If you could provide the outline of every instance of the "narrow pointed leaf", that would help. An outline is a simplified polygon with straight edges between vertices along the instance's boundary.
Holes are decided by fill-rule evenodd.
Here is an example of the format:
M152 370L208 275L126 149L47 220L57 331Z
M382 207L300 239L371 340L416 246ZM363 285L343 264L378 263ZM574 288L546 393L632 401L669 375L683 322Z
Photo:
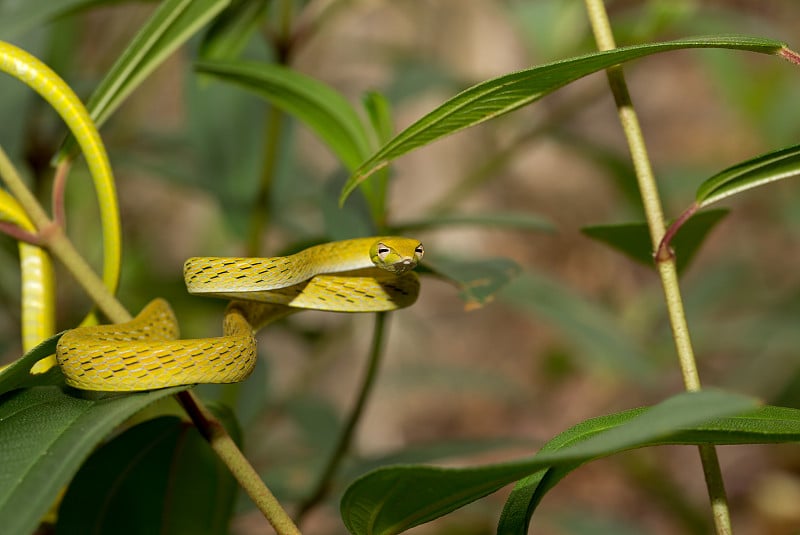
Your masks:
M646 223L629 223L625 224L595 226L583 228L582 232L589 237L608 245L636 261L651 268L655 268L649 231ZM676 253L677 269L680 274L686 269L709 233L727 215L728 209L710 210L697 214L681 226L678 232L671 242L672 247Z
M102 125L130 94L146 79L149 74L165 61L167 57L196 33L228 4L231 0L165 0L154 12L113 66L87 102L87 108L92 118L98 126ZM70 136L59 153L58 159L74 151L74 139Z
M411 465L385 468L374 471L355 481L346 491L341 503L341 511L346 527L355 535L387 535L396 534L439 517L489 494L512 482L552 466L573 465L638 447L674 443L671 435L680 436L680 443L693 442L692 432L702 429L702 425L712 420L756 410L757 404L752 398L711 390L702 392L678 394L653 407L611 415L584 422L582 439L557 451L549 451L518 461L468 468L444 468ZM800 411L796 411L796 419L791 426L793 431L780 434L783 440L797 440L800 436ZM714 436L724 440L733 440L733 434L724 432ZM705 429L701 432L703 441L707 441L713 436Z
M749 414L718 419L688 430L678 431L667 440L674 444L762 444L800 441L800 410L791 408L768 406ZM506 502L499 522L498 533L509 535L527 535L531 518L545 494L574 469L578 468L584 462L575 462L546 468L518 481ZM539 452L557 451L601 432L603 427L594 426L594 420L588 420L560 434L543 446ZM646 409L635 409L625 414L631 419Z
M263 22L269 4L268 0L234 0L215 20L204 37L199 53L200 57L204 59L214 59L233 58L239 55L249 40Z
M391 105L387 99L380 93L372 91L366 94L363 99L363 105L368 117L374 138L378 140L376 146L388 142L393 134L393 125ZM361 183L361 190L369 207L372 221L376 228L384 228L386 224L386 200L390 175L388 168L383 168L373 180Z
M706 36L659 43L651 43L624 47L562 60L502 76L474 86L458 94L404 130L361 165L353 174L343 189L340 201L343 202L357 185L391 160L414 149L450 134L520 108L582 77L628 61L656 53L688 48L723 48L744 50L768 54L777 54L784 45L776 40L745 36Z
M769 183L800 175L800 144L771 152L746 161L726 169L702 183L696 192L696 201L700 208L704 207L728 197Z
M63 378L58 367L53 368L50 372L39 375L33 375L29 372L36 362L55 353L57 343L64 332L55 335L42 342L23 356L0 371L0 396L13 390L25 387L52 384L63 384ZM0 397L0 402L4 399Z
M0 525L5 533L31 533L63 488L69 481L89 454L116 426L141 409L159 399L185 389L178 387L138 394L90 399L86 399L65 394L59 387L38 387L7 393L0 397Z
M365 131L355 110L343 96L322 82L279 65L240 60L221 61L201 61L196 64L197 71L240 86L254 92L282 110L300 120L320 137L349 170L355 169L370 151Z

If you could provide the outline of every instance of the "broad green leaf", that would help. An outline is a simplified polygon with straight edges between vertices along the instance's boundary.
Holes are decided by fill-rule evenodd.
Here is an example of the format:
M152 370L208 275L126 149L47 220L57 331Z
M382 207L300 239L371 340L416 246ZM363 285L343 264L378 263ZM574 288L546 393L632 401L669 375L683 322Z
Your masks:
M206 34L200 47L199 56L204 59L216 59L233 58L239 55L251 37L263 22L269 4L267 0L233 0L228 8L223 11L214 21Z
M659 444L695 443L695 436L691 432L701 430L697 440L708 441L713 434L701 426L713 420L755 410L758 404L751 398L713 390L678 394L650 408L624 412L587 421L582 424L584 439L556 451L547 451L519 461L465 468L446 468L410 465L384 468L374 471L355 481L345 492L340 509L346 528L355 535L387 535L396 534L439 517L498 490L505 485L551 466L573 465L627 450ZM791 427L784 426L778 440L791 441L800 439L800 411L796 411ZM722 428L716 436L724 444L728 440L740 440L749 434L738 435L731 429ZM725 420L718 420L716 426L724 425Z
M669 444L754 444L800 441L800 409L766 406L753 413L740 416L717 419L689 430L679 431L669 438ZM518 481L506 502L498 527L498 533L513 535L526 535L532 515L546 493L573 470L584 462L577 461L544 469ZM543 446L539 453L557 451L601 433L605 427L595 424L596 418L582 423L560 434ZM635 409L622 414L627 421L644 413L647 409Z
M31 368L40 360L54 354L58 341L64 332L55 335L43 341L22 357L0 371L0 396L13 390L26 387L53 384L63 384L63 378L58 367L53 368L45 374L35 375L30 374Z
M489 439L461 440L444 441L405 447L398 451L376 457L371 457L353 460L341 478L346 481L350 481L371 471L390 465L425 463L445 459L452 459L489 453L525 446L530 446L530 442L512 438L493 438Z
M626 224L594 226L583 228L582 232L589 237L606 244L644 265L655 268L649 232L646 223L630 223ZM678 232L671 242L671 246L675 250L678 273L682 273L696 254L708 234L727 214L728 210L710 210L697 214L681 226Z
M425 266L446 280L455 284L460 289L460 296L465 302L465 308L470 309L479 308L493 299L496 293L520 273L519 265L507 258L499 258L472 260L446 258L439 256L433 258L426 257Z
M774 40L754 37L729 35L689 38L666 42L629 46L607 51L593 53L554 62L499 77L476 85L458 94L404 130L357 168L343 189L340 199L341 204L357 185L391 160L414 149L427 144L437 139L512 111L537 100L551 92L589 74L651 54L687 48L723 48L744 50L768 54L777 54L785 44Z
M696 201L700 208L704 207L730 196L776 181L800 175L800 144L771 152L743 162L724 170L703 182L699 187L696 194Z
M196 33L228 4L230 0L167 0L160 4L148 21L139 31L96 89L87 103L87 108L92 118L99 127L146 78L149 74L165 61L168 56ZM73 150L75 138L69 137L57 158L63 158Z
M137 394L88 399L68 395L56 387L37 387L8 393L0 397L0 524L4 532L18 534L31 533L58 495L93 449L119 424L142 408L159 399L185 389L178 387Z
M470 226L503 227L526 230L550 231L554 229L553 223L541 216L529 213L498 212L497 213L453 214L435 215L427 218L398 223L393 225L393 229L398 232L413 230L436 228L443 226Z
M366 134L357 113L343 96L322 82L282 66L252 61L236 60L219 61L199 61L196 66L197 71L243 87L261 96L277 107L300 120L320 137L349 170L354 170L370 151Z
M503 289L499 296L501 300L540 319L545 318L564 333L565 340L574 345L585 360L595 365L602 364L640 381L652 379L654 368L649 358L633 337L622 330L616 319L607 310L577 294L571 289L541 275L528 272L515 279Z
M111 533L120 534L163 533L180 533L227 534L238 487L231 473L214 453L194 426L176 416L162 416L145 422L127 430L93 453L72 480L58 511L57 531L67 533ZM235 436L239 434L232 413L225 411L226 428Z

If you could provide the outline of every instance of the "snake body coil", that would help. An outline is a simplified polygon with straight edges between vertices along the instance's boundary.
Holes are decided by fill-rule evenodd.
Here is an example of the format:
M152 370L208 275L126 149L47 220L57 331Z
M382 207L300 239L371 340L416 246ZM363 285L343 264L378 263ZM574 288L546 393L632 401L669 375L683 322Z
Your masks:
M86 390L115 391L145 390L186 384L239 382L253 371L257 356L254 332L267 323L302 309L312 309L346 312L388 311L412 305L419 293L419 280L411 271L422 257L422 247L418 241L400 237L373 237L333 242L313 247L287 257L261 258L192 258L185 263L184 274L189 293L233 299L226 312L222 337L186 340L179 340L177 321L167 302L158 298L144 308L136 318L128 323L75 328L62 336L57 347L57 359L69 385Z

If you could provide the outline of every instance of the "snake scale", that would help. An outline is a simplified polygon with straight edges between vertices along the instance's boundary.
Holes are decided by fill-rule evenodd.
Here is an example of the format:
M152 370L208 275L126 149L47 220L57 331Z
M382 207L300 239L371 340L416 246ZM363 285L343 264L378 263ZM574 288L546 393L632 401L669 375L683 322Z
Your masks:
M321 244L287 257L257 258L201 257L188 259L184 267L184 276L189 293L233 299L225 312L222 337L180 340L177 322L166 300L156 299L148 305L130 322L112 325L78 327L66 333L59 341L56 356L68 385L85 390L116 391L134 391L197 383L225 383L242 381L252 372L256 361L255 331L270 322L302 309L354 312L388 311L412 305L418 294L420 282L412 270L423 257L423 248L419 241L409 238L388 236L356 239Z
M420 242L410 238L387 236L339 241L314 246L291 256L268 258L191 258L186 262L184 272L188 291L193 294L221 297L231 300L224 317L222 337L180 340L178 324L169 304L161 298L151 302L132 321L110 325L86 325L67 331L59 340L55 360L63 371L67 384L80 389L103 391L135 391L198 383L220 383L242 381L252 372L256 358L255 332L267 323L302 309L354 312L386 311L408 306L416 300L420 283L412 271L424 254ZM110 293L116 291L120 268L121 234L116 190L107 154L90 114L67 84L43 62L16 46L0 41L0 69L31 87L62 117L82 150L98 196L103 242L103 282ZM48 256L39 248L22 243L23 291L23 332L26 348L49 336L53 330L53 292ZM0 219L32 233L47 231L33 227L17 200L0 189ZM49 357L36 363L40 374L56 363Z

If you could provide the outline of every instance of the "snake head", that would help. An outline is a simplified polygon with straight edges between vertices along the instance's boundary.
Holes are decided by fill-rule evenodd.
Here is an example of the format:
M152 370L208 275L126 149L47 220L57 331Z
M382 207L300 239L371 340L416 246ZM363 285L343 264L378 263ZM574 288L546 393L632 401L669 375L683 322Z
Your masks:
M400 274L415 268L423 256L424 252L423 246L418 240L400 237L389 237L381 239L372 245L370 249L370 256L373 263L378 267L394 273Z

